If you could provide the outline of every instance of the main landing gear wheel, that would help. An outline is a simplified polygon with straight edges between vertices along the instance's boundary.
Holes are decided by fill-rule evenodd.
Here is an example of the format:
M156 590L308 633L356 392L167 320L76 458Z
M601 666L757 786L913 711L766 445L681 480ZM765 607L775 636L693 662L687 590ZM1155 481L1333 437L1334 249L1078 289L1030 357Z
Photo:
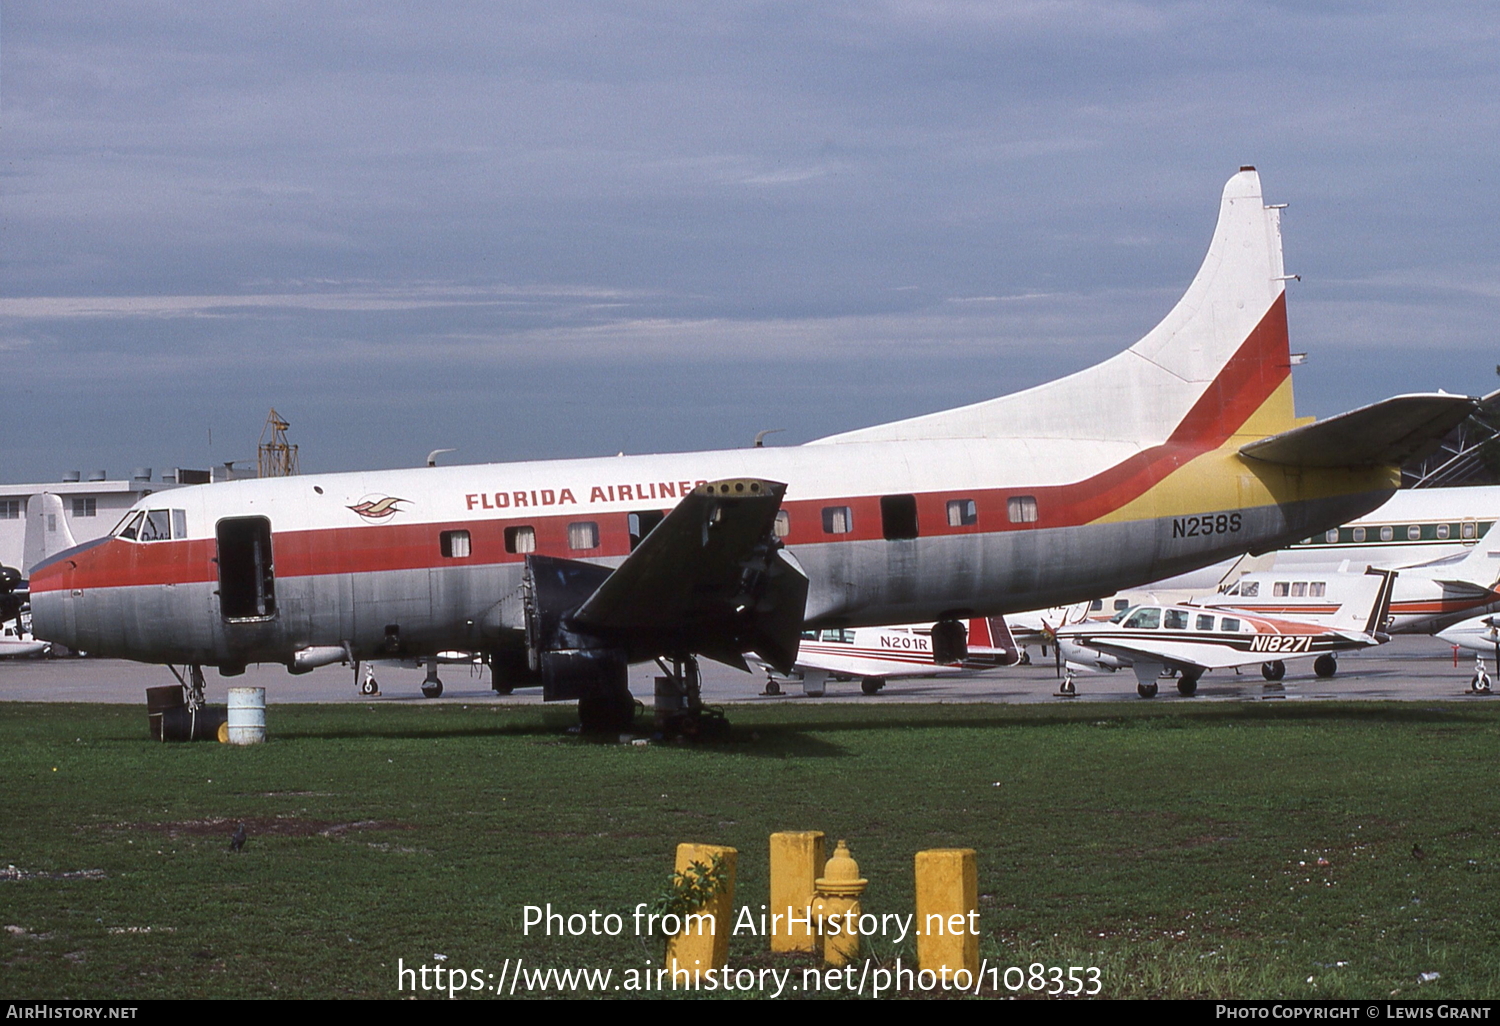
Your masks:
M762 694L769 696L778 696L782 694L782 690L778 681L773 678L768 677Z
M438 676L437 662L434 658L427 663L427 675L421 687L422 694L427 698L432 699L440 697L443 693L443 686Z
M1336 657L1329 652L1318 657L1313 664L1313 669L1317 677L1323 679L1332 678L1337 673L1337 664Z
M1185 671L1180 674L1177 683L1177 689L1182 696L1191 697L1196 694L1200 673L1192 673Z
M1157 696L1159 688L1156 682L1138 683L1137 690L1140 697L1149 699Z
M874 695L881 691L885 685L885 681L877 677L864 677L861 681L861 690L866 696Z
M1283 661L1277 660L1262 664L1261 671L1265 680L1269 682L1279 682L1284 678L1286 671L1286 667Z

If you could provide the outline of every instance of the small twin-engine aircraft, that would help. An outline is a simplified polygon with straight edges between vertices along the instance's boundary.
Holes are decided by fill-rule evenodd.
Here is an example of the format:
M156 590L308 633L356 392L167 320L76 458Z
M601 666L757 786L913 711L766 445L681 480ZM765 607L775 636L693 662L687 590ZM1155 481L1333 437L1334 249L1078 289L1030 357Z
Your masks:
M829 680L859 680L864 695L876 695L890 679L902 679L964 676L1017 663L1020 654L1003 617L969 619L964 657L947 663L935 662L932 637L934 624L808 630L803 632L795 665L790 674L780 674L767 665L766 694L780 694L783 682L800 679L805 695L822 696Z
M1492 679L1484 663L1484 656L1491 653L1496 657L1497 673L1500 673L1500 618L1493 614L1486 614L1462 621L1437 632L1435 636L1456 646L1477 652L1471 687L1475 693L1487 695L1492 693Z
M973 405L827 437L801 446L261 479L180 488L144 498L107 537L57 553L31 570L36 635L96 654L186 667L190 702L200 701L205 664L236 675L250 662L278 662L297 672L338 661L430 657L449 650L484 654L500 688L541 684L545 699L577 699L585 727L613 731L632 719L627 666L655 659L695 709L700 655L746 669L745 652L790 672L804 630L936 621L931 638L938 663L964 657L963 619L1069 603L1310 536L1375 508L1397 488L1400 463L1424 453L1476 407L1476 399L1439 393L1401 396L1312 424L1294 415L1278 206L1264 203L1258 173L1248 166L1228 180L1205 261L1180 302L1141 340L1103 363L1035 388Z
M1389 639L1380 629L1388 610L1395 571L1370 569L1359 590L1325 623L1265 617L1238 610L1190 605L1141 605L1127 608L1105 623L1083 623L1057 629L1055 636L1069 665L1112 670L1130 665L1136 671L1138 694L1149 699L1158 693L1157 678L1167 671L1176 671L1178 691L1185 696L1195 695L1200 677L1206 670L1233 668L1262 660L1262 673L1269 682L1283 679L1287 659L1314 658L1316 674L1330 677L1335 670L1334 653L1373 646Z

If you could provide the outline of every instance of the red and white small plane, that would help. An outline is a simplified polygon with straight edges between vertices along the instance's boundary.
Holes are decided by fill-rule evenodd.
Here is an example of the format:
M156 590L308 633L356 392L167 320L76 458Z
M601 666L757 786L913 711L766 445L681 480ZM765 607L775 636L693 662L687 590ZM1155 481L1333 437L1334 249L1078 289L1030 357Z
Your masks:
M746 668L745 652L790 671L804 630L937 621L932 636L939 661L963 657L963 620L1073 602L1307 537L1374 509L1397 488L1400 464L1425 452L1476 408L1476 399L1441 393L1400 396L1315 423L1295 415L1278 205L1264 202L1258 172L1245 166L1226 183L1205 261L1180 301L1143 338L1104 362L1047 384L968 406L851 431L795 446L260 479L181 488L145 497L108 536L55 554L31 569L31 599L37 636L96 654L186 667L191 703L201 700L204 665L234 676L249 663L281 663L294 673L341 661L477 652L490 664L497 689L540 684L547 700L577 700L586 727L624 730L634 711L627 666L656 659L694 708L699 656Z
M795 665L790 673L781 674L767 664L766 694L780 694L783 682L800 680L805 694L816 697L823 694L828 680L859 680L864 695L878 694L889 680L942 677L961 677L1017 663L1020 653L1002 617L969 619L965 656L945 663L935 659L932 638L933 624L922 624L853 628L829 628L804 631Z
M1389 639L1380 629L1388 612L1396 571L1371 569L1359 587L1326 623L1266 617L1231 608L1212 608L1199 605L1137 605L1122 611L1107 622L1077 624L1059 629L1054 633L1070 668L1103 669L1135 668L1140 697L1151 698L1158 693L1157 679L1166 671L1176 671L1178 691L1185 696L1195 695L1199 679L1206 670L1233 668L1260 661L1265 679L1278 682L1285 674L1286 660L1313 658L1318 676L1332 676L1334 653L1378 645ZM1063 693L1072 691L1070 680Z

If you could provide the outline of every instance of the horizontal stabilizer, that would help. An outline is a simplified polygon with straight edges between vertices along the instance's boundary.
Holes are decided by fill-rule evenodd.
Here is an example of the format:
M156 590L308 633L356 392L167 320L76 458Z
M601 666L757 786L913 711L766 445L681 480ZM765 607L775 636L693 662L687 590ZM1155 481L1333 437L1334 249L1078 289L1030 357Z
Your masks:
M1435 393L1399 396L1249 443L1239 449L1241 455L1270 463L1309 468L1358 467L1399 465L1434 452L1441 438L1470 415L1481 401L1471 397Z

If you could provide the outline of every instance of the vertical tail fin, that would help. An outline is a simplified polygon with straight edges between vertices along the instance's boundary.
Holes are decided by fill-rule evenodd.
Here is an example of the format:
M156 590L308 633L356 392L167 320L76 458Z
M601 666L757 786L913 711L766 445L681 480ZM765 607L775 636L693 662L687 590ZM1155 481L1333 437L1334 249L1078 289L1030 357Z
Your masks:
M1378 569L1371 567L1349 587L1344 602L1327 620L1330 627L1372 634L1381 630L1387 620L1397 573L1391 570Z
M1184 295L1159 324L1128 349L1103 363L1050 383L980 404L819 439L819 443L997 436L1131 440L1150 445L1164 442L1182 427L1197 435L1270 434L1294 427L1285 307L1279 208L1264 204L1258 172L1247 166L1229 180L1222 194L1218 221L1206 257Z
M29 577L32 567L57 553L76 545L69 526L60 497L51 493L40 493L31 496L27 502L25 530L23 544L23 574Z

